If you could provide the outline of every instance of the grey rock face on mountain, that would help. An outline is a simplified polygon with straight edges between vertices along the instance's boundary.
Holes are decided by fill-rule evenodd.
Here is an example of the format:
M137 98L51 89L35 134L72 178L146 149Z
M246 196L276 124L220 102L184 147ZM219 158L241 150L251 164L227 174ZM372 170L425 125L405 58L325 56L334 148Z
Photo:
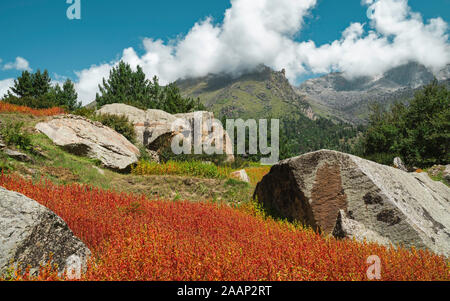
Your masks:
M297 220L318 230L325 234L339 233L347 237L364 238L385 244L389 241L396 245L402 244L406 247L428 248L439 254L450 255L450 190L445 184L431 180L425 173L409 173L387 166L382 165L350 155L333 151L323 150L283 161L273 167L257 186L255 196L271 211L285 218ZM385 238L384 242L380 241L379 237ZM344 221L344 226L338 224Z
M209 112L200 112L172 115L166 112L159 110L149 110L145 111L125 104L111 104L103 106L97 113L125 116L133 123L138 141L152 151L159 151L162 146L170 145L171 139L176 135L182 133L187 136L192 137L195 126L195 117L199 118L200 133L203 144L207 144L214 140L218 141L222 140L222 145L217 145L217 148L227 155L230 162L234 160L233 150L230 138L221 125L214 125L220 128L218 132L212 131L208 125L214 121L214 114ZM221 132L224 133L222 137L216 135Z
M434 73L422 65L415 63L411 63L391 69L381 76L369 77L346 78L343 73L331 73L327 75L304 82L297 90L300 95L304 96L309 103L319 111L328 111L329 115L336 115L341 119L355 123L363 123L366 121L370 103L376 102L386 106L397 100L402 100L411 98L417 89L432 82L435 76L439 81L446 82L450 77L450 64L439 72Z
M88 248L76 237L61 218L46 208L35 201L15 192L12 192L0 187L0 276L9 270L12 262L15 267L19 266L23 268L30 266L32 273L36 273L40 264L48 263L50 252L52 256L53 263L57 264L60 273L64 272L70 264L70 259L77 255L81 269L85 269L87 261L91 254ZM78 268L77 266L71 266L72 270Z
M110 128L98 123L79 116L69 115L62 115L56 117L50 121L36 124L36 129L46 135L56 144L77 155L81 155L100 160L105 167L118 170L122 170L126 169L132 164L136 163L140 155L140 151L130 142L123 136Z

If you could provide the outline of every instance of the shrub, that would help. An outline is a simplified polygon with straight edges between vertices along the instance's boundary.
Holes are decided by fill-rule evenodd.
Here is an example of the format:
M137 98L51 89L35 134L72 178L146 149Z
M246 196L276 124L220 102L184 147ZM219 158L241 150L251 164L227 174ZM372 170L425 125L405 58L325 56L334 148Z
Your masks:
M208 164L197 161L169 161L165 163L159 164L155 162L140 161L136 166L132 168L132 173L138 175L172 175L189 176L207 178L220 178L224 179L228 177L232 170L228 167L219 167L213 164Z
M18 113L27 114L35 116L52 116L61 114L65 113L63 109L58 107L54 107L49 109L35 109L25 106L17 105L9 103L2 101L0 101L0 113Z
M83 107L75 110L72 114L84 117L91 120L100 122L100 123L113 129L117 132L121 134L132 143L136 143L136 134L134 129L134 125L130 122L126 116L120 115L106 114L102 114L96 113L96 108L89 108Z
M84 117L90 119L92 119L95 114L96 109L94 108L81 107L73 111L72 114Z
M0 133L6 145L13 146L17 147L18 149L27 150L31 150L32 146L31 144L31 140L28 134L22 132L23 122L15 122L17 123L10 122L6 122L0 129Z
M261 166L257 167L250 167L245 169L248 176L249 176L251 184L255 185L259 183L266 174L268 174L271 168L271 166Z
M113 129L117 132L121 134L131 142L136 144L136 135L133 124L129 121L127 117L122 115L102 114L95 114L92 118L93 120L98 121L104 125L109 127Z
M85 281L295 281L362 281L367 280L367 258L372 255L380 257L382 268L382 281L449 281L448 259L422 250L398 248L387 248L379 245L324 237L310 230L297 227L289 223L283 223L261 217L258 208L246 207L234 208L227 205L182 201L173 202L164 200L152 201L143 196L120 194L91 187L77 185L57 186L50 182L34 183L17 176L0 175L0 186L23 194L53 211L65 221L69 227L92 251L93 257L81 279ZM45 265L36 279L28 275L19 278L23 280L56 280L58 275Z

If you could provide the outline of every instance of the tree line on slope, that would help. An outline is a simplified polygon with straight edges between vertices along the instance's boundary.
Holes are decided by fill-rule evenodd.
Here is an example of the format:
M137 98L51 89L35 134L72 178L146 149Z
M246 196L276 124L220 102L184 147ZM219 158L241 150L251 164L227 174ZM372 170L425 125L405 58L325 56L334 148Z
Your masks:
M400 156L408 166L429 167L436 164L450 164L450 92L446 85L439 85L436 80L418 91L409 103L398 102L387 110L379 105L372 105L369 126L359 143L355 153L368 159L384 164L392 164L393 158Z
M198 98L197 100L182 97L179 88L173 83L166 86L161 86L156 76L151 80L147 79L141 67L137 66L136 71L133 71L130 65L122 61L118 65L111 70L108 79L103 78L103 84L99 86L100 93L97 93L96 98L97 107L114 103L125 103L143 109L160 109L172 114L181 113L186 113L205 109ZM78 100L78 96L76 92L74 83L68 78L61 87L59 84L52 85L52 81L47 70L43 72L39 70L34 73L27 71L23 71L21 75L15 80L13 85L7 93L3 97L2 101L17 105L25 106L37 109L42 109L56 107L61 107L70 112L76 111L80 109L82 105Z
M151 80L146 79L145 75L141 67L137 66L136 71L133 71L130 65L121 61L118 66L112 69L108 79L103 79L103 85L99 87L101 95L97 92L96 101L98 107L108 104L119 103L123 103L143 109L157 109L165 111L172 114L183 113L205 110L205 107L201 104L199 99L195 100L191 98L186 98L182 97L179 88L173 83L166 86L161 86L156 76Z
M9 103L17 105L30 107L36 109L45 109L55 107L62 107L70 111L74 110L81 107L81 102L77 101L78 96L75 90L74 83L69 79L65 81L62 87L58 84L52 86L51 79L46 69L43 73L39 70L34 73L27 71L23 71L21 76L14 80L14 84L3 98L3 101Z

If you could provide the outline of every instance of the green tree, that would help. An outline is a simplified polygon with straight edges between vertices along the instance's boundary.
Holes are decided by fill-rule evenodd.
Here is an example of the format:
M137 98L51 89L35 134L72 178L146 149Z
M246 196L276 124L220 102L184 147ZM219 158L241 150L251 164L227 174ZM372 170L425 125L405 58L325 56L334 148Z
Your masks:
M3 101L10 103L39 109L59 106L71 111L75 110L81 107L81 103L77 101L78 96L75 90L75 86L71 80L66 80L62 87L58 84L52 87L50 78L47 69L43 73L39 70L33 74L27 71L22 72L22 75L15 80L13 86L4 97Z
M81 102L77 102L78 96L76 92L74 84L70 79L67 79L64 83L62 88L62 90L58 84L55 87L56 95L59 106L64 107L69 111L73 111L81 107Z
M97 106L102 106L108 104L119 103L123 103L142 108L151 108L153 101L149 83L142 69L139 65L136 71L132 70L130 65L121 61L118 65L111 70L108 80L103 79L103 86L99 85L101 95L97 94L96 97Z
M397 103L389 111L383 111L377 106L373 108L368 129L363 138L362 143L363 155L370 159L386 164L390 164L395 156L401 156L408 165L414 165L420 167L428 167L434 164L447 164L450 160L450 92L445 85L438 85L436 80L416 93L408 105Z
M32 96L38 98L44 96L48 93L49 93L52 88L51 85L51 79L49 75L47 70L45 70L42 74L40 70L39 69L37 72L32 75L33 92Z
M108 104L119 103L123 103L143 109L160 109L172 114L179 113L183 113L201 110L205 109L199 100L194 100L190 98L183 98L177 86L173 83L164 87L159 84L159 80L156 76L151 80L146 79L145 75L141 67L137 66L136 71L133 71L130 65L122 61L118 65L111 70L108 80L103 79L103 85L99 85L100 92L96 96L96 102L98 107Z
M18 80L14 80L14 86L9 89L12 91L8 91L8 95L4 97L11 97L15 96L12 93L20 97L32 97L34 93L33 86L33 82L32 75L31 73L27 71L23 71L21 76L16 79Z

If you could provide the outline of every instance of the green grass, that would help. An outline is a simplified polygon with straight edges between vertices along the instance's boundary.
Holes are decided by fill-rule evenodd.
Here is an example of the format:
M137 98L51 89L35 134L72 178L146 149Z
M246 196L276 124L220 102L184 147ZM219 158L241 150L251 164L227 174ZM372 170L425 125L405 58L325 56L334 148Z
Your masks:
M110 180L114 175L113 171L105 170L105 175L102 175L94 166L100 166L100 162L97 160L84 157L80 157L69 153L57 146L53 144L49 138L42 134L35 134L31 136L33 146L34 145L39 145L45 155L48 159L39 158L39 156L35 156L36 160L44 165L53 167L54 168L59 168L70 171L74 176L79 178L79 182L96 186L106 189L110 189ZM51 179L57 182L66 182L65 180L56 176L48 175Z

